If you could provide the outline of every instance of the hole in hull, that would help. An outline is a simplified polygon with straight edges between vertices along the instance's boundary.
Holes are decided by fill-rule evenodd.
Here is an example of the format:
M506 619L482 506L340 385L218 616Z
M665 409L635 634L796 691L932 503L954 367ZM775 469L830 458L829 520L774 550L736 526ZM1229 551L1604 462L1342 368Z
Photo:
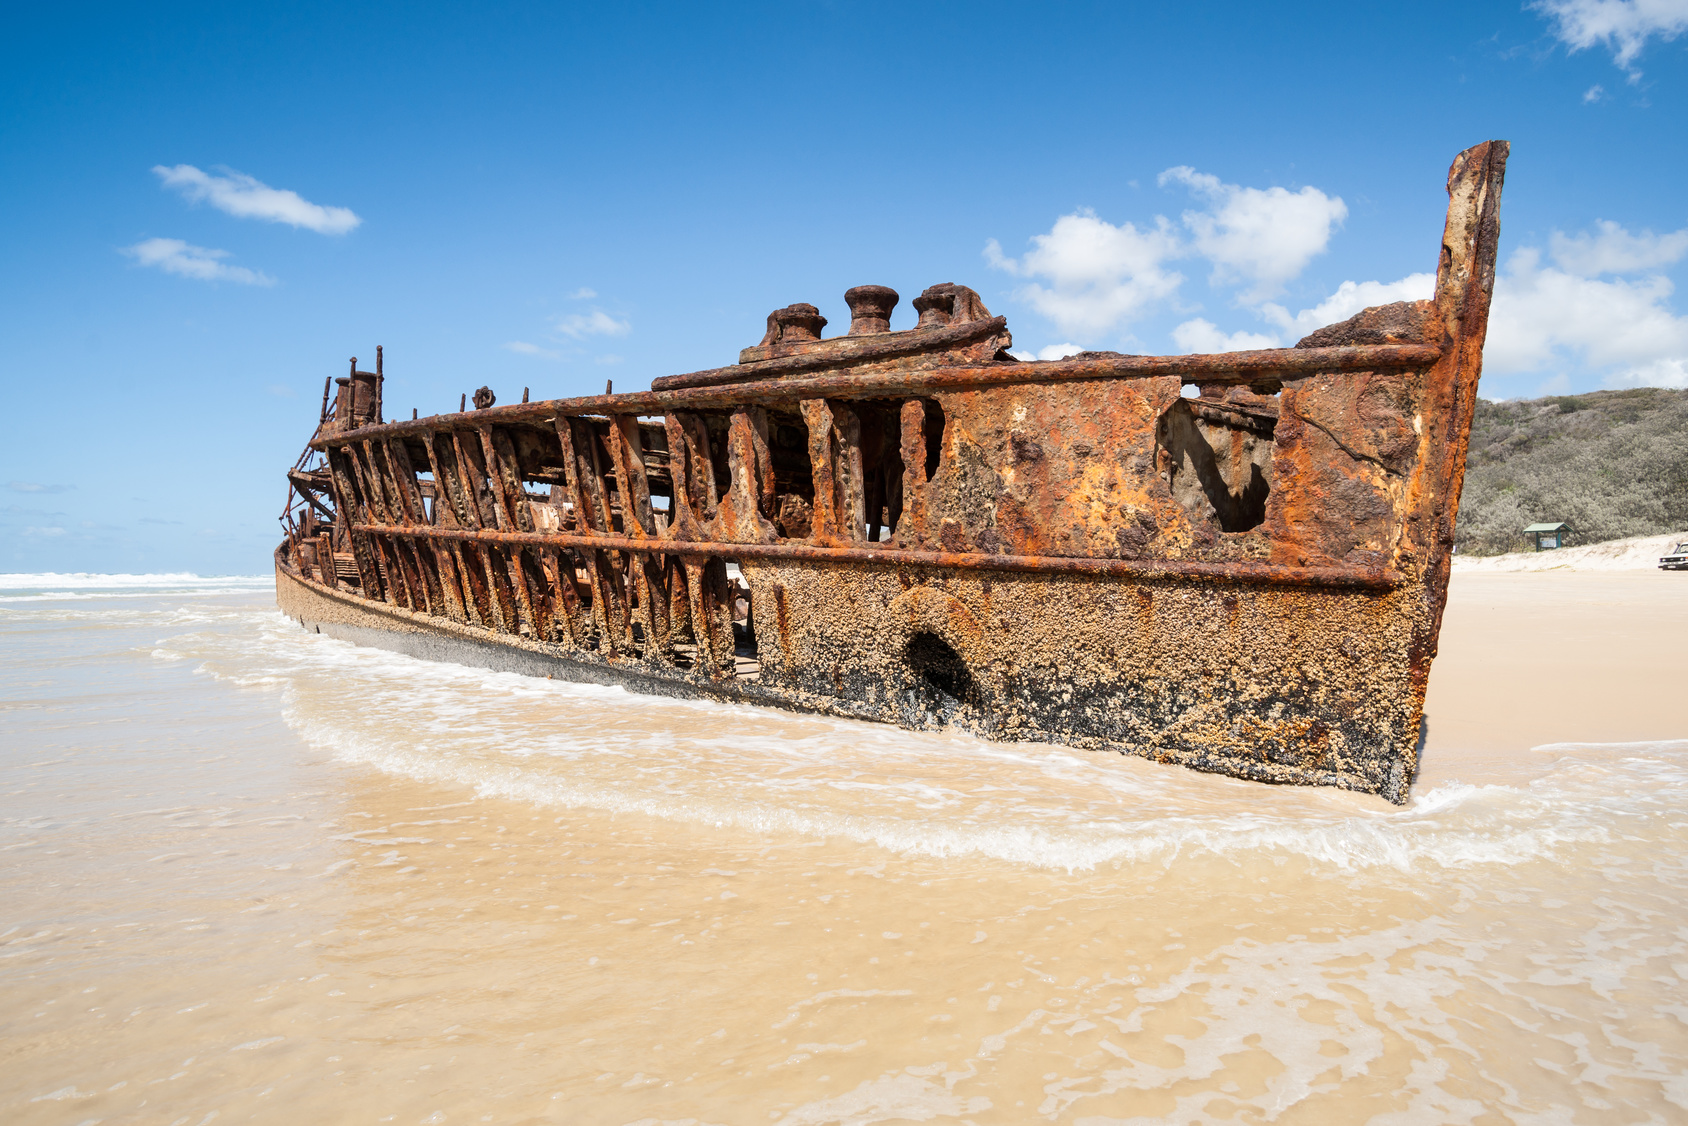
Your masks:
M914 634L908 642L905 653L905 661L915 676L917 694L926 711L939 713L939 718L945 717L959 706L973 700L977 693L973 677L961 655L943 638L928 632Z
M1229 533L1249 531L1264 522L1267 500L1271 490L1271 466L1277 410L1277 396L1257 395L1239 387L1220 397L1217 389L1204 389L1201 397L1180 399L1161 416L1156 427L1158 471L1175 497L1193 516Z

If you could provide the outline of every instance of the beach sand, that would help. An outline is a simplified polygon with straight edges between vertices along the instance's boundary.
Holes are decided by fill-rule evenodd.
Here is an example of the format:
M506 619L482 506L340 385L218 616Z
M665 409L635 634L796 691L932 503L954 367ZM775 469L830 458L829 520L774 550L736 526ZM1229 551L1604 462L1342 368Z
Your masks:
M1458 571L1454 574L1426 703L1425 767L1466 752L1495 753L1560 742L1623 742L1688 738L1688 573L1651 570Z
M1368 1122L1665 1122L1688 1115L1688 818L1688 741L1688 729L1666 661L1688 613L1688 574L1457 574L1432 684L1426 765L1407 808L1340 791L1269 787L1125 758L675 701L416 662L306 634L273 611L262 588L189 587L0 603L0 1120L32 1126L254 1122L687 1124Z

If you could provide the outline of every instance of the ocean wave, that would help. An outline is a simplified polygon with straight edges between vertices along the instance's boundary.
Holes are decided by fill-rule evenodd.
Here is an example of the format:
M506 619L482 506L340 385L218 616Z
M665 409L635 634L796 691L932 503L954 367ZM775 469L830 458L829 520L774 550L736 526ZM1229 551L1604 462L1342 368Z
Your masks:
M189 572L142 574L114 573L0 573L0 591L62 592L88 590L120 590L140 588L161 591L196 591L208 586L246 590L260 589L274 582L271 575L202 576Z
M716 703L636 696L626 691L427 662L305 633L275 611L264 612L244 638L211 631L161 642L159 657L198 659L203 672L241 685L280 691L283 716L307 741L341 758L414 779L470 787L480 794L551 807L640 815L767 834L842 838L917 857L978 857L1068 872L1194 858L1290 857L1338 871L1453 869L1565 859L1570 850L1604 847L1617 837L1656 832L1688 797L1688 743L1555 748L1521 756L1514 777L1482 784L1453 780L1418 793L1401 809L1363 795L1311 788L1273 787L1114 755L1036 744L995 744L969 737Z

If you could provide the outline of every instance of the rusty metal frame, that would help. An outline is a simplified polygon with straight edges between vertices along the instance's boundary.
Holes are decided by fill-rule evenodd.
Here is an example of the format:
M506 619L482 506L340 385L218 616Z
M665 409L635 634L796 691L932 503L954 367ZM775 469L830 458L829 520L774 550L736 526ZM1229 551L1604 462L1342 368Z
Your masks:
M1387 344L1314 348L1296 348L1182 356L1122 356L1097 359L1019 362L903 373L836 374L543 401L373 425L312 440L311 448L320 449L349 440L416 434L444 429L473 429L492 423L546 423L558 416L658 415L675 410L721 409L745 405L781 404L821 398L850 399L921 395L928 392L1030 384L1179 376L1186 383L1204 382L1246 384L1273 378L1283 381L1337 373L1355 373L1428 367L1443 358L1442 348L1424 344Z
M681 557L718 557L733 560L789 560L820 563L869 564L1031 573L1091 575L1145 579L1184 578L1346 589L1388 590L1404 581L1400 573L1385 568L1295 567L1243 561L1215 563L1197 561L1124 559L941 552L894 548L840 548L795 544L770 544L578 535L562 533L518 533L423 526L356 524L353 531L388 536L595 551L613 551Z

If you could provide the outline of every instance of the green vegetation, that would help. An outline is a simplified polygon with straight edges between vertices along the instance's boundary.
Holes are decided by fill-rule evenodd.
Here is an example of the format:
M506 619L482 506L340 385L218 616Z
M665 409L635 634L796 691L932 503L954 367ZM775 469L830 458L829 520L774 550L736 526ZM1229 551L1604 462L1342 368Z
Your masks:
M1458 552L1483 555L1530 549L1521 529L1533 522L1565 521L1572 527L1572 545L1688 530L1688 390L1645 388L1502 402L1477 402L1457 527Z

